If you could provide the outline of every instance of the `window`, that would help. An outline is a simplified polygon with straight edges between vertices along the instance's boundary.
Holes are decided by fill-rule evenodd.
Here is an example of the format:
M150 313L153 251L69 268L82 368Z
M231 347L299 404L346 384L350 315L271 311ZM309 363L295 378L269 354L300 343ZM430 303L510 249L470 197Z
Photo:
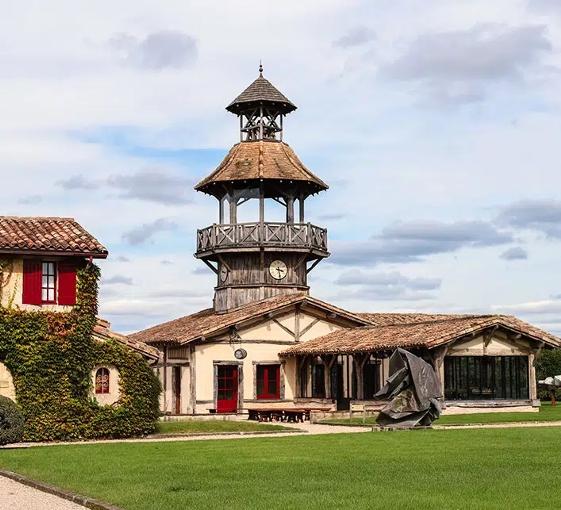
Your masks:
M95 394L108 394L110 390L110 373L108 368L103 367L96 370L95 381Z
M258 365L256 371L256 395L257 399L280 399L280 365Z
M56 300L56 266L55 262L42 262L42 271L41 294L41 298L42 302L47 303L54 303Z
M41 305L42 304L55 304L71 306L76 305L76 289L77 275L76 271L79 266L79 261L75 258L71 258L58 261L43 261L35 259L24 259L22 299L23 304Z
M379 391L380 387L380 360L369 360L365 365L363 371L363 380L364 388L363 386L364 400L373 399L375 394Z
M312 398L325 398L325 366L316 362L312 366Z
M528 369L528 358L524 356L453 356L445 358L445 398L453 400L518 399L529 399Z

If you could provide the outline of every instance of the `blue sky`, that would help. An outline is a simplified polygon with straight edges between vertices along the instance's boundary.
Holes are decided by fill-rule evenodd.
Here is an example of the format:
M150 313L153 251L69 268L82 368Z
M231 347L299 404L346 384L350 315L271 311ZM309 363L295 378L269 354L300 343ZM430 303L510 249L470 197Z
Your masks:
M312 294L356 311L420 311L510 313L561 334L561 226L560 83L561 4L555 0L429 1L288 0L279 11L277 3L259 1L75 2L54 0L48 12L37 2L7 1L0 23L0 177L0 214L73 216L108 247L111 257L102 263L101 313L117 331L128 332L210 306L214 276L193 257L196 230L217 220L216 200L193 192L194 183L214 169L238 138L237 120L223 108L256 77L260 58L267 77L300 108L286 119L285 138L309 167L332 186L309 202L309 220L328 228L332 257L318 266L311 275ZM248 45L245 35L250 33L255 44Z

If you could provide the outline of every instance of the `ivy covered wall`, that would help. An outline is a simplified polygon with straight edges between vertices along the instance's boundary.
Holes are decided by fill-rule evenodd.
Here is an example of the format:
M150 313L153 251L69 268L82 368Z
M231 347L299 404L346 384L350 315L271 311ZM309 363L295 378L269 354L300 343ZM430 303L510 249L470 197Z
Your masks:
M24 440L32 441L47 440L62 440L134 436L153 432L159 413L160 383L142 356L116 341L101 342L93 339L92 333L96 322L99 268L89 262L78 269L77 304L71 312L24 311L13 307L0 307L0 359L11 372L16 390L17 401L25 417ZM119 369L121 397L117 405L101 406L91 396L91 372L95 365L111 365Z

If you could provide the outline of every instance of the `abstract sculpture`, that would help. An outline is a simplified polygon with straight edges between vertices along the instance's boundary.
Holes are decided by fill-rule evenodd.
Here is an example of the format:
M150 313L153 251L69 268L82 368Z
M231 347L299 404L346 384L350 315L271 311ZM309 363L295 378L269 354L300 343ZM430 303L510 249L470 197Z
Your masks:
M392 353L389 362L389 376L384 387L374 397L389 400L388 404L382 409L377 418L377 422L381 427L396 428L412 428L418 426L428 426L439 417L441 410L440 404L438 400L441 396L440 385L435 371L431 365L422 359L403 349L399 348Z

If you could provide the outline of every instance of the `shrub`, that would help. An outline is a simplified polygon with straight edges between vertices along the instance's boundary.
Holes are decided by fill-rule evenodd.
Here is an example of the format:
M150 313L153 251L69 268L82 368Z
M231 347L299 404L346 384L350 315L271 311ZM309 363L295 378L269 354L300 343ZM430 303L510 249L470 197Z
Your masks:
M539 358L536 361L536 376L538 381L552 376L561 375L561 349L542 350ZM550 391L542 387L538 386L538 397L543 400L550 400ZM561 400L561 388L556 390L556 398Z
M24 418L15 402L4 396L0 396L0 445L19 442L22 439L24 430Z

